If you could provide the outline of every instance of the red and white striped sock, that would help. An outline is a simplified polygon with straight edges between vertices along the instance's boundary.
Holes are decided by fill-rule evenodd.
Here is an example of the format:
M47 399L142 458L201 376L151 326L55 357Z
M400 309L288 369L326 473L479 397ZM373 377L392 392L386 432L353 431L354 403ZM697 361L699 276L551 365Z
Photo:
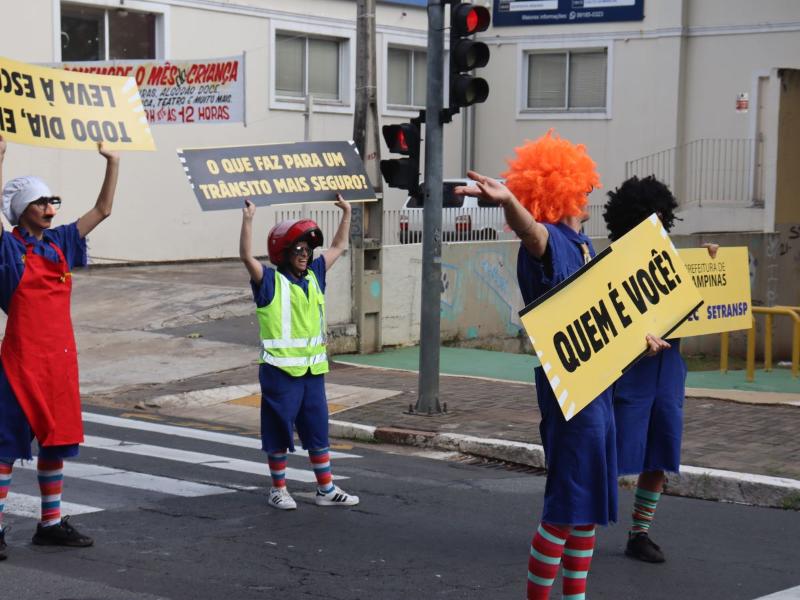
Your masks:
M12 459L0 459L0 531L2 531L3 516L6 498L7 498L12 477L13 461Z
M37 464L37 475L41 496L41 523L44 527L56 525L61 521L61 499L63 487L63 459L47 459L39 458Z
M276 488L281 488L286 487L285 474L287 463L287 450L284 450L272 453L268 453L268 464L272 481L272 486Z
M569 527L561 527L542 522L532 540L531 545L528 568L527 595L528 600L547 600L558 571L567 538L570 531Z
M332 481L332 474L330 461L329 448L326 447L322 448L309 450L309 458L316 477L318 488L322 493L330 493L334 488Z
M562 561L563 567L562 573L563 581L563 600L585 600L586 582L591 563L595 541L595 525L573 526L566 542Z

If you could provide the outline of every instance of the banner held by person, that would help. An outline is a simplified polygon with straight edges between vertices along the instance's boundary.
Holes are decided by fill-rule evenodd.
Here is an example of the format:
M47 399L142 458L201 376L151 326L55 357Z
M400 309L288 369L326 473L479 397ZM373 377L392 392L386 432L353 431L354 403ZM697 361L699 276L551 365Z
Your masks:
M609 247L568 279L520 311L521 319L565 417L569 420L616 380L622 373L646 352L646 334L665 337L702 304L700 296L661 223L654 214Z
M194 192L203 210L240 209L247 198L259 206L334 201L338 192L347 201L365 202L377 200L375 194L367 178L363 164L353 143L342 141L316 141L241 147L225 147L178 150L178 155Z
M65 149L95 149L100 141L107 150L155 150L155 145L144 111L135 79L130 77L115 77L69 72L64 70L32 65L0 57L0 134L9 141L31 145Z
M676 338L749 329L752 325L752 314L748 249L744 247L719 247L715 258L711 258L705 248L681 249L678 252L688 271L704 302L701 309L693 312L686 320L671 336Z
M87 73L133 77L137 83L147 118L150 124L180 124L235 123L244 121L244 56L234 56L211 59L161 61L145 60L86 61L59 65L66 70Z

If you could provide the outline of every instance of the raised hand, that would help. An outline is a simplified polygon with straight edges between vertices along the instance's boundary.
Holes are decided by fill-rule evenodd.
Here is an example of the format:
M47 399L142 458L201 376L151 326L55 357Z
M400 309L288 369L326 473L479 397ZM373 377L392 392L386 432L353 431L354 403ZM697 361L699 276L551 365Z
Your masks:
M245 206L242 210L243 212L243 219L248 220L252 220L255 214L256 210L256 206L252 201L245 199Z
M464 195L475 196L501 206L513 200L513 195L506 186L496 180L473 171L468 171L467 174L469 178L476 182L476 186L458 186L452 191L457 195L466 196Z

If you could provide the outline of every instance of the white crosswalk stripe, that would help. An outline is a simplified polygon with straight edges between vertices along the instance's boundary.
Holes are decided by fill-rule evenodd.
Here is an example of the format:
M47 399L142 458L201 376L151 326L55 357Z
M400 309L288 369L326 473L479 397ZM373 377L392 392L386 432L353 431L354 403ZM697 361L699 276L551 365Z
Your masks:
M151 498L159 496L193 498L234 493L239 490L268 489L270 482L266 456L262 454L260 439L192 428L86 412L83 416L85 422L127 431L124 439L86 434L82 447L101 451L93 457L93 464L76 459L67 459L64 464L64 476L67 481L80 480L149 493ZM263 477L261 486L242 485L240 478L228 484L221 478L209 478L211 483L200 482L135 471L94 463L99 462L113 462L113 456L105 452L132 455L249 475ZM218 453L193 451L170 447L170 436L258 451L263 460L248 460L226 456L224 448ZM5 504L5 514L38 519L40 512L40 498L37 494L10 492ZM75 502L61 502L62 514L78 515L103 511L103 507ZM315 483L316 479L309 463L307 469L287 467L285 476L288 481ZM157 444L133 442L137 431L149 435L148 441L155 439L152 433L165 438ZM14 470L36 472L36 461L17 461ZM331 451L331 458L340 459L362 458L355 454ZM88 494L90 504L103 504L97 499L106 497L96 489ZM82 489L74 482L69 489L71 499L80 499ZM27 477L25 492L35 489L35 481ZM293 456L308 456L307 452L298 450ZM343 476L336 476L337 481L347 479ZM116 503L111 501L109 508Z
M93 413L83 412L83 421L129 429L159 433L234 446L261 450L261 443L259 439L192 428L169 425ZM360 456L331 450L330 455L331 459L354 458L360 458ZM298 448L294 454L298 456L308 456L307 451Z
M65 477L94 481L119 486L159 492L168 495L187 497L195 497L231 493L235 491L227 488L166 477L147 474L75 462L65 462L63 472ZM15 467L35 471L36 467L34 463L30 462Z
M82 446L116 452L157 458L161 460L167 460L244 473L266 475L267 471L266 460L262 462L249 461L212 454L176 449L160 446L123 441L115 439L87 435ZM312 482L316 481L313 471L286 467L286 479L304 482Z
M5 506L5 513L23 517L38 518L40 514L41 500L39 496L9 492ZM75 515L99 512L104 509L71 502L61 502L61 509L63 514Z

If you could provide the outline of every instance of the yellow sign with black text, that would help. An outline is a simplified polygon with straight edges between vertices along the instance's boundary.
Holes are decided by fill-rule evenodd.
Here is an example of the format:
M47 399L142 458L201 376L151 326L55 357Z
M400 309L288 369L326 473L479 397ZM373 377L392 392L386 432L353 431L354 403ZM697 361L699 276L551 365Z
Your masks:
M711 258L705 248L691 249L680 249L678 252L705 303L700 309L692 313L687 319L670 337L676 338L748 329L752 326L752 315L748 249L744 247L720 247L715 258Z
M529 336L565 418L569 420L620 377L622 373L646 352L646 334L665 337L702 304L702 300L684 264L655 214L615 242L567 280L520 311L521 322Z
M81 73L32 65L0 57L0 134L8 141L30 145L66 149L96 149L99 142L103 142L107 150L155 150L154 142L134 78Z

